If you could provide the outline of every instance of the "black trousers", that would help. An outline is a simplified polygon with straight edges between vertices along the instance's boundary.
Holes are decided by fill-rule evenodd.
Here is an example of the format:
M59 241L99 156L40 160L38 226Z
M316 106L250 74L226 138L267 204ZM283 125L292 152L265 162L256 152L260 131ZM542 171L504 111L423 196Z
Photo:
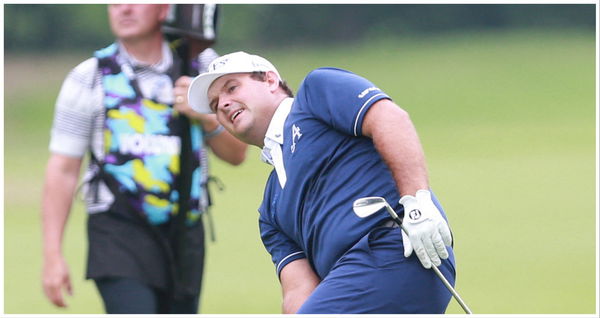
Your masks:
M103 300L107 314L195 314L198 312L199 300L199 295L192 296L182 299L175 300L167 293L143 283L135 279L129 278L116 277L114 278L103 278L94 280Z

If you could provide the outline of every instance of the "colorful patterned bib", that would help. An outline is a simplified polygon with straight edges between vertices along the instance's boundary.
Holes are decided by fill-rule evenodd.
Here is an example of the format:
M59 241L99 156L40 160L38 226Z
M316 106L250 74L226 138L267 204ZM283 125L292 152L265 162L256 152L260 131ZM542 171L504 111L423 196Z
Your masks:
M182 126L180 115L169 105L145 98L142 94L131 66L125 63L121 64L117 59L119 46L115 43L106 48L95 52L94 56L98 59L98 66L102 75L102 83L105 94L104 148L105 158L100 164L103 175L111 178L114 182L107 182L113 193L116 201L119 196L124 196L132 208L145 216L149 223L156 225L164 224L177 214L180 208L178 185L180 181L180 163ZM192 158L190 171L182 172L192 174L187 213L185 222L189 225L195 224L206 207L205 203L200 207L201 197L205 193L202 189L206 182L200 160L202 148L202 130L197 123L190 122L190 129Z

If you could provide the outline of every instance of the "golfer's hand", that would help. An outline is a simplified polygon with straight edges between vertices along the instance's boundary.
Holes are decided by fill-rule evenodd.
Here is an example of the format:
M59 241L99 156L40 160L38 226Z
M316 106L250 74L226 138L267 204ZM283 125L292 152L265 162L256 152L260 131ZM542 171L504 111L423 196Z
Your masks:
M63 294L63 290L72 296L72 289L68 267L62 256L55 257L49 257L44 262L42 282L45 295L53 304L59 307L67 307Z
M404 207L403 232L402 230L405 257L409 257L412 253L414 248L415 253L425 268L430 268L433 263L436 267L441 264L441 259L447 259L449 255L446 246L450 246L452 242L451 234L447 223L433 202L429 191L425 190L418 190L415 196L406 195L401 198L400 202Z

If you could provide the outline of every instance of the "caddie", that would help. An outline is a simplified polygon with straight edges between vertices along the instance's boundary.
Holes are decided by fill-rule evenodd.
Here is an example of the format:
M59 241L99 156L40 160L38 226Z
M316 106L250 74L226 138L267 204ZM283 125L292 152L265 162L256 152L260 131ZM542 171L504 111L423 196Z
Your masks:
M436 265L453 286L455 279L455 267L451 233L442 207L429 188L425 157L415 128L407 112L394 103L388 95L368 80L350 72L335 68L320 68L312 71L304 78L295 97L274 66L263 57L236 51L218 58L209 65L207 72L196 77L189 88L189 100L193 109L202 113L216 113L219 122L233 135L245 142L262 148L262 160L274 167L266 183L263 200L259 210L260 234L265 247L271 256L283 290L283 312L314 314L435 314L444 313L452 295L429 268ZM404 238L386 213L376 213L362 220L354 214L352 205L355 200L367 196L383 196L403 218L409 236ZM406 217L403 210L408 208L420 210L422 214L416 221Z
M88 214L87 223L88 251L86 278L93 280L103 301L106 312L112 314L193 314L198 312L204 260L204 231L202 216L207 210L206 187L207 166L203 163L202 154L208 147L221 159L233 165L241 164L245 157L246 146L221 128L214 115L188 116L180 110L187 104L187 93L174 89L174 84L187 70L180 66L185 63L169 46L160 28L169 11L169 4L108 4L108 15L111 29L116 38L115 42L98 51L71 71L65 80L57 100L49 148L51 153L47 166L42 205L43 253L44 258L42 284L47 297L55 306L66 307L65 293L73 294L69 269L62 251L62 242L84 156L89 152L91 160L84 177L82 190ZM207 51L203 61L215 54Z

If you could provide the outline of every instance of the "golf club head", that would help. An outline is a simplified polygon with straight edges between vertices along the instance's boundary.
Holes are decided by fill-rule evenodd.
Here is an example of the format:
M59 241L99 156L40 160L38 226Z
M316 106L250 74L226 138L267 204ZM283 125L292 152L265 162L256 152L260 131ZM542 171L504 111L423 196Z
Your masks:
M381 197L364 197L358 199L354 201L353 205L353 209L355 213L358 217L363 218L367 217L377 212L386 206L387 203L385 199Z

